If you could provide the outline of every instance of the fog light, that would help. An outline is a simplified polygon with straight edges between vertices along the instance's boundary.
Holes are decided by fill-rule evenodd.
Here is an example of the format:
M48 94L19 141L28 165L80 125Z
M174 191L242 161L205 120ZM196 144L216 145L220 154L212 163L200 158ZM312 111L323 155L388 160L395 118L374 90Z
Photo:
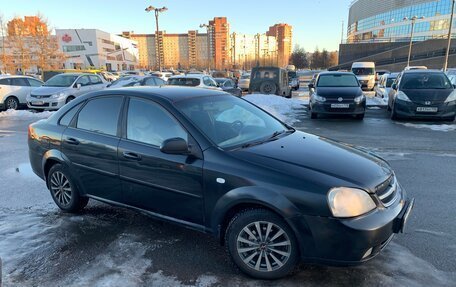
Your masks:
M373 248L370 248L370 250L369 248L363 256L362 259L364 259L371 255L373 250Z

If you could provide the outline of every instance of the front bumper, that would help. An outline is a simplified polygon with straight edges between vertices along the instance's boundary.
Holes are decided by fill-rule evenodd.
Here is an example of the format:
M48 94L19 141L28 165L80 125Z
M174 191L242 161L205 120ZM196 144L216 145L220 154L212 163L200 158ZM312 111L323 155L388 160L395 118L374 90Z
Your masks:
M407 118L411 117L420 119L439 118L450 118L456 116L456 100L448 103L441 103L429 105L422 104L413 102L409 102L398 100L394 101L394 108L396 113L398 117ZM417 107L437 108L437 112L417 112Z
M49 98L41 99L34 99L29 97L28 99L27 97L27 107L31 109L53 110L57 110L61 108L61 107L65 105L65 98L61 98L53 99Z
M414 205L414 199L408 200L401 198L394 205L387 208L379 208L363 216L350 219L341 219L325 217L311 216L299 216L291 219L291 224L294 228L296 232L300 246L302 258L304 262L319 263L333 265L356 265L372 259L382 251L392 239L396 233L403 232L405 226L408 218Z
M338 114L343 115L364 114L366 109L366 102L365 100L360 103L348 102L350 103L344 102L341 103L337 102L318 102L316 101L311 103L311 108L312 112L320 114ZM334 108L330 106L333 104L347 104L350 106L347 108Z

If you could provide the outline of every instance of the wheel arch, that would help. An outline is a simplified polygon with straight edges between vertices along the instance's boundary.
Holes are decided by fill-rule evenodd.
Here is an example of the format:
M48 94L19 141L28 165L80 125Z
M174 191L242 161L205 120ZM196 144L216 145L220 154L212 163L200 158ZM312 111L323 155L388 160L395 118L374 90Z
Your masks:
M43 155L42 166L43 173L46 184L48 186L47 177L50 169L56 164L65 164L65 158L63 154L58 150L54 149L50 149L52 150L49 150Z

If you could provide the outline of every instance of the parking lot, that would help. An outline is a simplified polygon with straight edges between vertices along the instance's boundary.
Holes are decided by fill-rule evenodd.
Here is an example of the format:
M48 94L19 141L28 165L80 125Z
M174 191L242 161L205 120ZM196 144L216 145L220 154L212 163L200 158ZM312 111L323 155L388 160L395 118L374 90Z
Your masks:
M389 161L409 196L416 198L416 205L405 233L397 235L385 251L372 261L357 267L343 268L301 265L294 275L279 281L268 282L249 279L240 273L231 263L223 248L212 237L156 220L132 211L93 202L79 215L63 214L54 204L43 182L32 173L28 163L27 144L27 125L42 116L0 116L0 141L2 148L0 159L2 198L0 202L0 256L3 262L3 283L7 286L52 286L51 282L57 286L76 285L81 286L272 286L452 286L456 281L456 249L455 194L456 170L456 123L440 122L393 122L384 108L373 106L368 109L364 122L347 117L327 117L310 121L306 105L295 105L286 116L297 129L362 147L376 153ZM295 93L294 101L304 99L305 90Z

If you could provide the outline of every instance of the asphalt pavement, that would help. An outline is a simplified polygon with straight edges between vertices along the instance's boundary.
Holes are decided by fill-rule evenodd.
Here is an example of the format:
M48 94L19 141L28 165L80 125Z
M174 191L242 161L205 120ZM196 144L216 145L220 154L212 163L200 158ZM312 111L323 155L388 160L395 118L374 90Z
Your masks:
M387 159L395 170L399 180L410 196L417 200L405 233L397 235L383 253L371 261L358 267L340 268L308 265L302 264L292 276L276 281L263 281L253 280L240 273L231 263L223 248L210 236L170 224L164 223L132 211L99 203L93 202L79 215L64 214L54 205L44 183L32 173L28 164L27 143L27 127L31 120L0 118L0 248L0 256L3 262L3 286L456 286L456 129L451 129L456 123L391 122L385 109L374 108L368 110L364 122L347 117L331 117L310 120L307 107L294 111L298 120L294 126L300 130L367 148ZM447 131L434 130L434 126L449 126Z

